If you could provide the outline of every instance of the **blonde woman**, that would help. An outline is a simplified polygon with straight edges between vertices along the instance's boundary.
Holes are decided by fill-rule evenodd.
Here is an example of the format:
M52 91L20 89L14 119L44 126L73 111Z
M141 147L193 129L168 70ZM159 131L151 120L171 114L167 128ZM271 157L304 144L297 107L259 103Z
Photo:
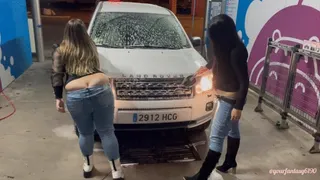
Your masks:
M104 73L100 71L98 55L96 46L87 33L85 25L80 19L71 19L65 27L63 40L59 47L54 52L53 57L52 76L51 76L54 92L56 99L56 107L59 112L65 112L65 108L62 95L64 87L67 92L67 107L79 131L79 145L84 158L83 171L85 179L92 176L93 165L94 131L96 129L101 139L105 155L109 158L113 179L118 180L124 180L124 175L121 168L118 142L114 132L113 120L114 116L114 98L109 84L109 80ZM65 75L66 77L66 82L63 81Z

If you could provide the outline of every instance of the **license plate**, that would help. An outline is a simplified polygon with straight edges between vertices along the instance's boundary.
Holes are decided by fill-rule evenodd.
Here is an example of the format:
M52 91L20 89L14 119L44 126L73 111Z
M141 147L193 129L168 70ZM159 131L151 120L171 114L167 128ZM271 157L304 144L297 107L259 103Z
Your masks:
M150 114L144 113L134 113L133 116L133 122L157 122L170 121L174 121L178 119L179 118L177 113L163 113L159 114L155 113Z
M164 109L158 110L160 109L140 110L133 111L127 110L118 110L118 111L115 117L115 123L118 124L152 124L171 123L189 121L192 119L192 109L190 108L183 108L179 109Z

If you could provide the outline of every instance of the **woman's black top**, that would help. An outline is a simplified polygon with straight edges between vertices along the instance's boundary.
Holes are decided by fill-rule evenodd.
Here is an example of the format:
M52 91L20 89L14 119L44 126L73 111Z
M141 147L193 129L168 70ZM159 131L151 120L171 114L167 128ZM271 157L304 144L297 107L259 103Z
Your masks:
M246 97L248 92L249 82L247 62L248 54L247 50L245 46L241 44L232 50L229 59L225 59L221 60L217 59L209 61L206 66L208 69L212 69L213 73L215 77L215 87L220 90L228 92L237 92L236 99L236 103L234 107L236 109L243 110L244 105L246 101Z
M57 44L56 47L54 47L52 62L52 69L51 78L51 82L54 92L55 98L58 99L62 99L63 95L63 89L65 85L66 85L73 80L78 79L85 76L90 75L97 73L101 73L103 72L97 69L95 72L86 74L87 75L80 76L72 74L67 73L66 71L65 64L58 53L56 51L59 46Z

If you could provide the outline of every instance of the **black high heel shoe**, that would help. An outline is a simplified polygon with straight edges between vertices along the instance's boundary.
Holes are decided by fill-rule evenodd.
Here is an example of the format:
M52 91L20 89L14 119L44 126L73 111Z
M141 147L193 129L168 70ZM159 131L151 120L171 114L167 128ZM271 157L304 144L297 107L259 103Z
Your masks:
M207 180L210 175L214 169L220 158L221 154L221 153L210 150L209 151L205 160L202 165L198 173L190 177L185 176L185 177L182 178L185 180Z
M216 169L221 172L226 173L231 169L233 174L236 174L237 163L236 160L236 155L237 155L240 144L240 139L236 138L233 138L229 136L228 135L227 153L225 157L225 161L224 162L221 166L217 166L217 168Z
M231 173L234 174L236 174L237 163L232 164L224 163L223 165L219 166L216 167L217 170L224 173L228 173L231 168Z

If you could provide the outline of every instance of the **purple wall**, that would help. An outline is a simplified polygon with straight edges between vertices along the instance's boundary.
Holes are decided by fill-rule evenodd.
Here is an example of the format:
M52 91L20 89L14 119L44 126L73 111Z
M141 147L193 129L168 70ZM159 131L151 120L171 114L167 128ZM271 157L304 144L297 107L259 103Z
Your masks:
M245 24L245 28L249 38L248 48L250 52L248 63L249 68L250 80L253 85L260 86L267 41L268 37L272 37L274 41L290 45L300 44L305 40L310 40L319 42L320 32L320 11L315 8L320 8L320 0L316 3L317 7L312 5L313 4L303 5L304 1L302 0L296 2L298 3L291 5L285 5L273 14L270 17L261 27L256 36L257 37L250 37L250 33L254 35L255 29L252 16L264 16L263 11L268 11L267 6L265 10L250 10L250 8L258 7L259 3L263 4L263 1L273 1L271 0L263 0L260 2L252 2L245 14L247 16L246 21L252 21ZM320 64L320 60L315 60L306 58L302 58L298 64L297 76L294 84L294 88L292 105L297 108L314 117L315 117L319 103L320 97L319 91L320 87L320 78L319 74ZM286 83L287 83L288 71L290 60L290 53L287 53L281 50L275 49L271 56L271 61L270 66L269 77L267 85L267 91L282 100L284 96ZM270 10L274 11L274 7L270 7ZM253 3L255 7L250 7ZM237 14L241 17L241 12ZM256 18L258 21L259 17Z

